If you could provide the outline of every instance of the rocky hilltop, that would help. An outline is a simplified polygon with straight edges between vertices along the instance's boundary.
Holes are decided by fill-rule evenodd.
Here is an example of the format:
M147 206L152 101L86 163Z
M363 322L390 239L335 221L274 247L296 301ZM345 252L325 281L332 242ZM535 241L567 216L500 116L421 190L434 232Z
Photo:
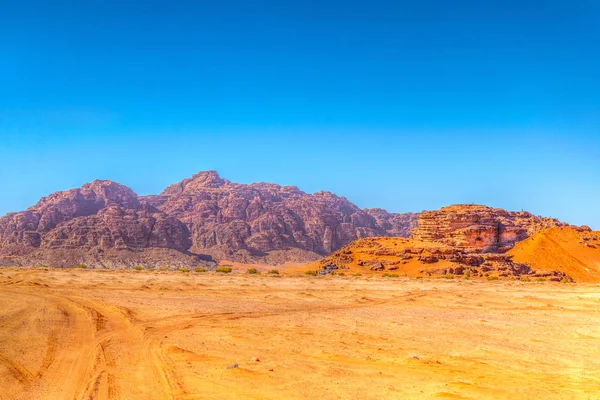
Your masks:
M392 272L407 276L447 276L464 275L470 277L496 278L538 279L559 281L564 280L581 279L579 271L584 264L562 250L557 241L551 243L547 240L541 242L539 238L549 238L547 232L571 232L571 241L565 239L565 243L578 242L588 253L595 248L597 236L592 235L588 227L572 227L555 219L539 217L527 212L512 212L480 205L452 205L438 210L421 213L409 239L388 237L364 238L351 243L321 260L308 266L308 270L315 269L319 270L328 265L333 265L356 272L374 274ZM554 258L540 262L540 256L529 257L527 252L520 250L526 247L544 248L538 244L543 242L557 254ZM570 269L563 267L569 264L576 265ZM541 254L551 254L542 249ZM586 275L582 280L591 281ZM516 252L505 253L514 248ZM578 254L583 251L572 251Z
M98 180L84 185L80 188L56 193L41 199L37 204L22 212L9 214L0 219L0 255L4 256L5 264L15 259L25 263L30 262L65 266L80 262L110 264L114 262L134 262L144 257L139 254L148 249L164 250L155 254L156 261L166 261L174 256L179 259L179 263L187 263L194 260L183 254L189 246L189 235L185 225L139 198L132 190L115 182Z
M289 261L303 262L317 259L358 238L373 236L407 236L417 220L414 214L394 214L381 210L363 210L344 198L328 192L307 194L294 187L265 183L237 184L221 178L214 170L199 173L167 188L160 195L140 197L127 187L111 181L95 181L79 188L52 194L25 211L0 217L0 264L70 266L80 262L98 266L137 265L213 265L215 260L227 259L232 261L278 263Z
M190 233L191 252L209 254L216 258L247 262L258 260L273 263L314 260L335 250L357 238L375 236L408 236L416 218L414 214L393 214L383 211L362 210L344 198L328 192L308 194L293 186L282 186L267 183L239 184L223 179L214 171L199 173L190 178L169 187L160 195L144 198L149 204L184 223Z
M450 246L459 247L471 247L472 251L487 252L505 252L513 247L518 242L544 229L569 225L552 218L539 217L527 212L513 212L481 205L464 205L453 205L433 211L422 212L419 216L416 228L412 231L411 238L422 241L440 242Z

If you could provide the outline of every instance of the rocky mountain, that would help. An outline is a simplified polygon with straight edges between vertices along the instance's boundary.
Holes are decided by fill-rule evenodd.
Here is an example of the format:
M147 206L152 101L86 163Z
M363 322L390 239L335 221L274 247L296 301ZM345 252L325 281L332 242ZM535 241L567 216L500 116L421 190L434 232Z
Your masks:
M7 259L20 257L24 260L44 264L70 265L83 261L93 264L104 261L110 263L111 259L130 259L135 262L139 253L147 249L161 249L174 251L174 253L185 252L189 246L189 234L184 224L140 199L132 190L115 182L98 180L84 185L80 188L56 193L41 199L37 204L22 212L9 214L0 219L0 254ZM119 252L129 252L129 258L124 254L115 254ZM188 262L187 257L182 254L183 261Z
M41 264L69 266L83 261L89 265L107 266L144 264L153 266L167 264L172 266L201 264L210 266L216 260L228 259L232 261L278 263L289 261L307 261L319 258L358 238L373 236L407 236L416 220L415 214L392 214L382 210L362 210L344 198L328 192L307 194L294 187L264 183L236 184L223 179L213 170L199 173L167 188L160 195L139 197L130 189L112 181L95 181L79 188L52 194L25 211L0 217L0 264Z
M269 263L277 263L285 261L305 261L319 258L358 238L374 236L407 236L416 217L412 215L394 214L381 210L372 215L369 211L361 209L344 198L328 192L308 194L293 186L281 186L267 183L237 184L221 178L215 171L200 173L168 188L158 196L150 196L145 199L149 204L184 223L190 232L191 252L209 254L216 258L246 262L258 260Z

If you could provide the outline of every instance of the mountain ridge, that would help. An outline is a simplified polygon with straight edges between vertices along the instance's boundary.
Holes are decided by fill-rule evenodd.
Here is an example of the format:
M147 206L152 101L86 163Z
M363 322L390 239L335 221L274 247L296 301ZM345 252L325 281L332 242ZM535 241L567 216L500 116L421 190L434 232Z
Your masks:
M139 196L126 186L110 180L96 180L77 188L56 192L42 198L34 205L21 212L7 214L0 219L0 255L5 261L67 266L72 263L85 262L94 266L115 266L115 260L129 265L138 263L204 264L223 259L242 262L278 263L288 261L302 262L315 260L360 237L408 235L417 215L389 213L384 210L362 210L344 197L325 191L308 194L295 187L261 182L249 184L233 183L220 177L216 171L203 171L167 187L159 195ZM151 251L163 255L149 258L141 255ZM69 250L73 256L65 256L65 250Z

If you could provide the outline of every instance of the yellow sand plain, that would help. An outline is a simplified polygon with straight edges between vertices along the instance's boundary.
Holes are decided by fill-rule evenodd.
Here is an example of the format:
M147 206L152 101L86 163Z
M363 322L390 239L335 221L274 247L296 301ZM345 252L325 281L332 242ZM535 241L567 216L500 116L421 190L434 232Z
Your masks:
M79 270L0 269L0 399L415 399L600 399L600 286L592 284L529 283L510 281L423 280L352 277L264 276Z

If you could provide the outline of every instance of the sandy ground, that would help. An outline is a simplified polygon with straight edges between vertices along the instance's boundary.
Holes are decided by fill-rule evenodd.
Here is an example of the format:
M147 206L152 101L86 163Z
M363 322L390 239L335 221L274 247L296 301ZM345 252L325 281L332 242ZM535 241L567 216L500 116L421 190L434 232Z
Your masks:
M593 284L567 284L430 280L340 277L266 276L72 270L0 269L0 399L410 399L414 398L527 399L600 399L600 286ZM238 368L226 368L237 362Z

